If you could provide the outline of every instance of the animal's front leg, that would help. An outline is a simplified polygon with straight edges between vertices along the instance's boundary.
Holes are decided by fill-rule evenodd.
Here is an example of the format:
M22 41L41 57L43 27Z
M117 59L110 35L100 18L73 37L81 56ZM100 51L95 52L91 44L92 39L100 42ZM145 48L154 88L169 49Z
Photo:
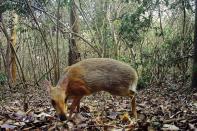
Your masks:
M69 118L71 118L72 115L75 109L77 108L78 111L79 109L80 101L82 97L83 96L76 96L78 97L74 97L74 98L71 105L70 110Z
M80 111L80 102L79 102L76 108L77 113L81 112Z

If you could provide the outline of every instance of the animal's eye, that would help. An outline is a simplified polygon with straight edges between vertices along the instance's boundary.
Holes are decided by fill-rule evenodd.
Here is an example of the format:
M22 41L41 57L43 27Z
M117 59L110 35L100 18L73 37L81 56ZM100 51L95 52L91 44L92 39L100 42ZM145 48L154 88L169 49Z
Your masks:
M54 100L51 100L52 105L55 106L55 104L56 104Z

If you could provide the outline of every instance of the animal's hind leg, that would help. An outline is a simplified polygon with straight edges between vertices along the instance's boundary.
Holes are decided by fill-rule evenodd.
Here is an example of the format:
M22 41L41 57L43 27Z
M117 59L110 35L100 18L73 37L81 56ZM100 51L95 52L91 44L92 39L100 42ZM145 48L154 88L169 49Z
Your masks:
M131 100L131 111L132 115L136 118L134 119L137 119L137 115L136 106L135 93L132 91L130 91L129 94L129 96Z

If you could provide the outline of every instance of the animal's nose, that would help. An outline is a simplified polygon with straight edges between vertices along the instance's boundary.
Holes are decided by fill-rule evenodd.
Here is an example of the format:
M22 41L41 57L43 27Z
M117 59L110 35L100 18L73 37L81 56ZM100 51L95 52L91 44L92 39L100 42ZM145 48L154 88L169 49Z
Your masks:
M61 121L65 121L66 120L66 116L64 114L60 114L59 117Z

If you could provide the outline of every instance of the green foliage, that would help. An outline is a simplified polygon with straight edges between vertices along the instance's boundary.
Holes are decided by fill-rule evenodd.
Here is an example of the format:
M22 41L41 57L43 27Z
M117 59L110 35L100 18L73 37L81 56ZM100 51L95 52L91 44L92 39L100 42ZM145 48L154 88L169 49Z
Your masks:
M127 13L122 16L122 21L120 29L120 34L121 36L129 41L135 42L140 41L142 32L148 31L147 30L150 26L151 25L152 17L151 15L148 15L148 18L145 14L146 8L143 6L139 6L141 7L138 7L136 11L133 13Z
M18 14L28 16L30 13L30 9L28 8L27 1L25 0L18 0L14 1L10 0L5 0L4 2L0 3L0 13L2 13L6 11L13 10L15 10ZM44 5L49 2L48 0L36 1L38 0L34 0L30 2L34 7L43 8ZM33 7L31 8L35 9Z
M119 56L118 60L128 63L130 63L131 60L130 59L128 56Z
M70 7L71 3L71 0L65 0L63 1L64 5L65 5L69 7Z
M7 80L7 78L5 74L0 72L0 83L1 85L5 84L5 83Z
M13 2L8 0L7 0L1 3L0 4L0 13L2 13L8 10L12 10L17 9L15 8L19 6L18 3Z
M137 88L139 90L147 87L148 85L149 82L150 84L150 78L152 77L145 75L144 76L139 78Z
M184 2L184 7L189 10L193 11L194 9L193 10L194 6L190 4L195 2L193 1L195 0L183 0L185 1L181 0L177 0L175 1L170 5L170 9L175 9L175 10L180 7L181 9L182 7L182 2ZM167 1L169 0L164 0Z

